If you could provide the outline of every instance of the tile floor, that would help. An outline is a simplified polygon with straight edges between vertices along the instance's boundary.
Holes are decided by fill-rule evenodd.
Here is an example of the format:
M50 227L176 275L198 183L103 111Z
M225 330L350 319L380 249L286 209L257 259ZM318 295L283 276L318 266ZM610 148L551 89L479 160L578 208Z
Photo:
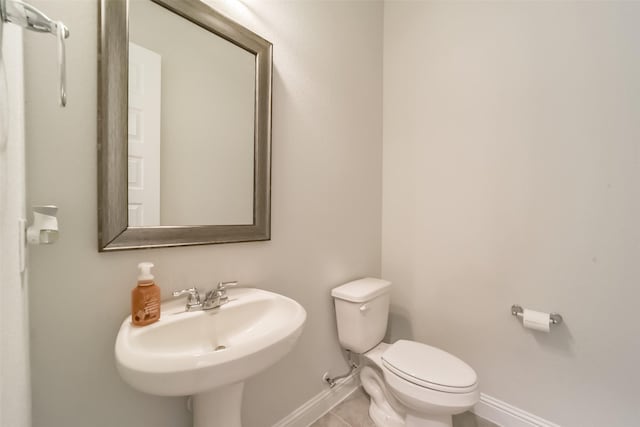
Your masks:
M372 420L368 417L369 398L360 387L344 401L334 408L309 427L376 427ZM469 411L464 413L454 416L453 427L500 427L495 424L477 416Z

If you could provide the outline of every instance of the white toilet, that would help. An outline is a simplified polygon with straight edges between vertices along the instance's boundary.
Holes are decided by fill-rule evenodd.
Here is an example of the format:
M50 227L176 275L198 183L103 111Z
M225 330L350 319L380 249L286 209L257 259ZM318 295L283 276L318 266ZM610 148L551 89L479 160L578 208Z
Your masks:
M374 278L363 278L332 289L335 303L339 341L344 348L364 356L360 376L363 387L371 399L369 414L378 427L452 427L452 415L466 411L479 401L479 393L476 373L468 364L443 350L413 341L403 340L388 344L382 342L387 327L391 282Z

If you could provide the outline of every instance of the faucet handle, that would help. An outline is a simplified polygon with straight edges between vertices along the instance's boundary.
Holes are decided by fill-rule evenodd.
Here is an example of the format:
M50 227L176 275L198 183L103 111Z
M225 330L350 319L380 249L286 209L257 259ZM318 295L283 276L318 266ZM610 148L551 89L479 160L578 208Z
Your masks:
M225 291L227 288L237 286L239 282L235 281L229 281L227 282L219 282L217 286L217 290L221 291Z
M189 305L194 304L200 304L200 296L198 290L194 287L190 287L192 288L182 289L184 290L175 291L172 293L173 297L178 297L183 295L188 294L188 302L187 302Z

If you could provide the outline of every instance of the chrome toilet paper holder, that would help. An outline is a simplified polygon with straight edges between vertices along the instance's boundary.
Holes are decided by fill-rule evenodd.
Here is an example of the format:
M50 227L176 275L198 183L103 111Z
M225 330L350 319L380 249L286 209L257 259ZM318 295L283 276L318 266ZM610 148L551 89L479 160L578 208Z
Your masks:
M563 320L562 316L558 313L550 313L549 317L549 324L552 325L557 325L562 324ZM522 318L524 310L522 306L513 304L511 307L511 314L520 318Z

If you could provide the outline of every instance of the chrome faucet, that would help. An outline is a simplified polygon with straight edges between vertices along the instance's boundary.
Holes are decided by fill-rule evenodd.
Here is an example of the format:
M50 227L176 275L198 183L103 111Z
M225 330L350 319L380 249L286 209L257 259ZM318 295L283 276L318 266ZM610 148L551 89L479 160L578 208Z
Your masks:
M195 287L173 292L173 297L178 297L187 294L188 296L186 306L186 311L205 310L209 310L217 308L227 303L229 300L227 293L227 288L238 285L238 281L232 281L230 282L219 282L216 288L207 292L203 301L201 300L199 292Z
M207 310L217 308L225 304L230 300L227 294L227 288L237 286L238 282L236 281L231 281L229 282L219 282L216 288L207 292L203 304L203 310Z
M202 305L199 293L195 287L190 287L192 288L185 289L178 291L173 291L173 297L178 297L187 294L188 296L186 306L186 311L192 311L202 309Z

